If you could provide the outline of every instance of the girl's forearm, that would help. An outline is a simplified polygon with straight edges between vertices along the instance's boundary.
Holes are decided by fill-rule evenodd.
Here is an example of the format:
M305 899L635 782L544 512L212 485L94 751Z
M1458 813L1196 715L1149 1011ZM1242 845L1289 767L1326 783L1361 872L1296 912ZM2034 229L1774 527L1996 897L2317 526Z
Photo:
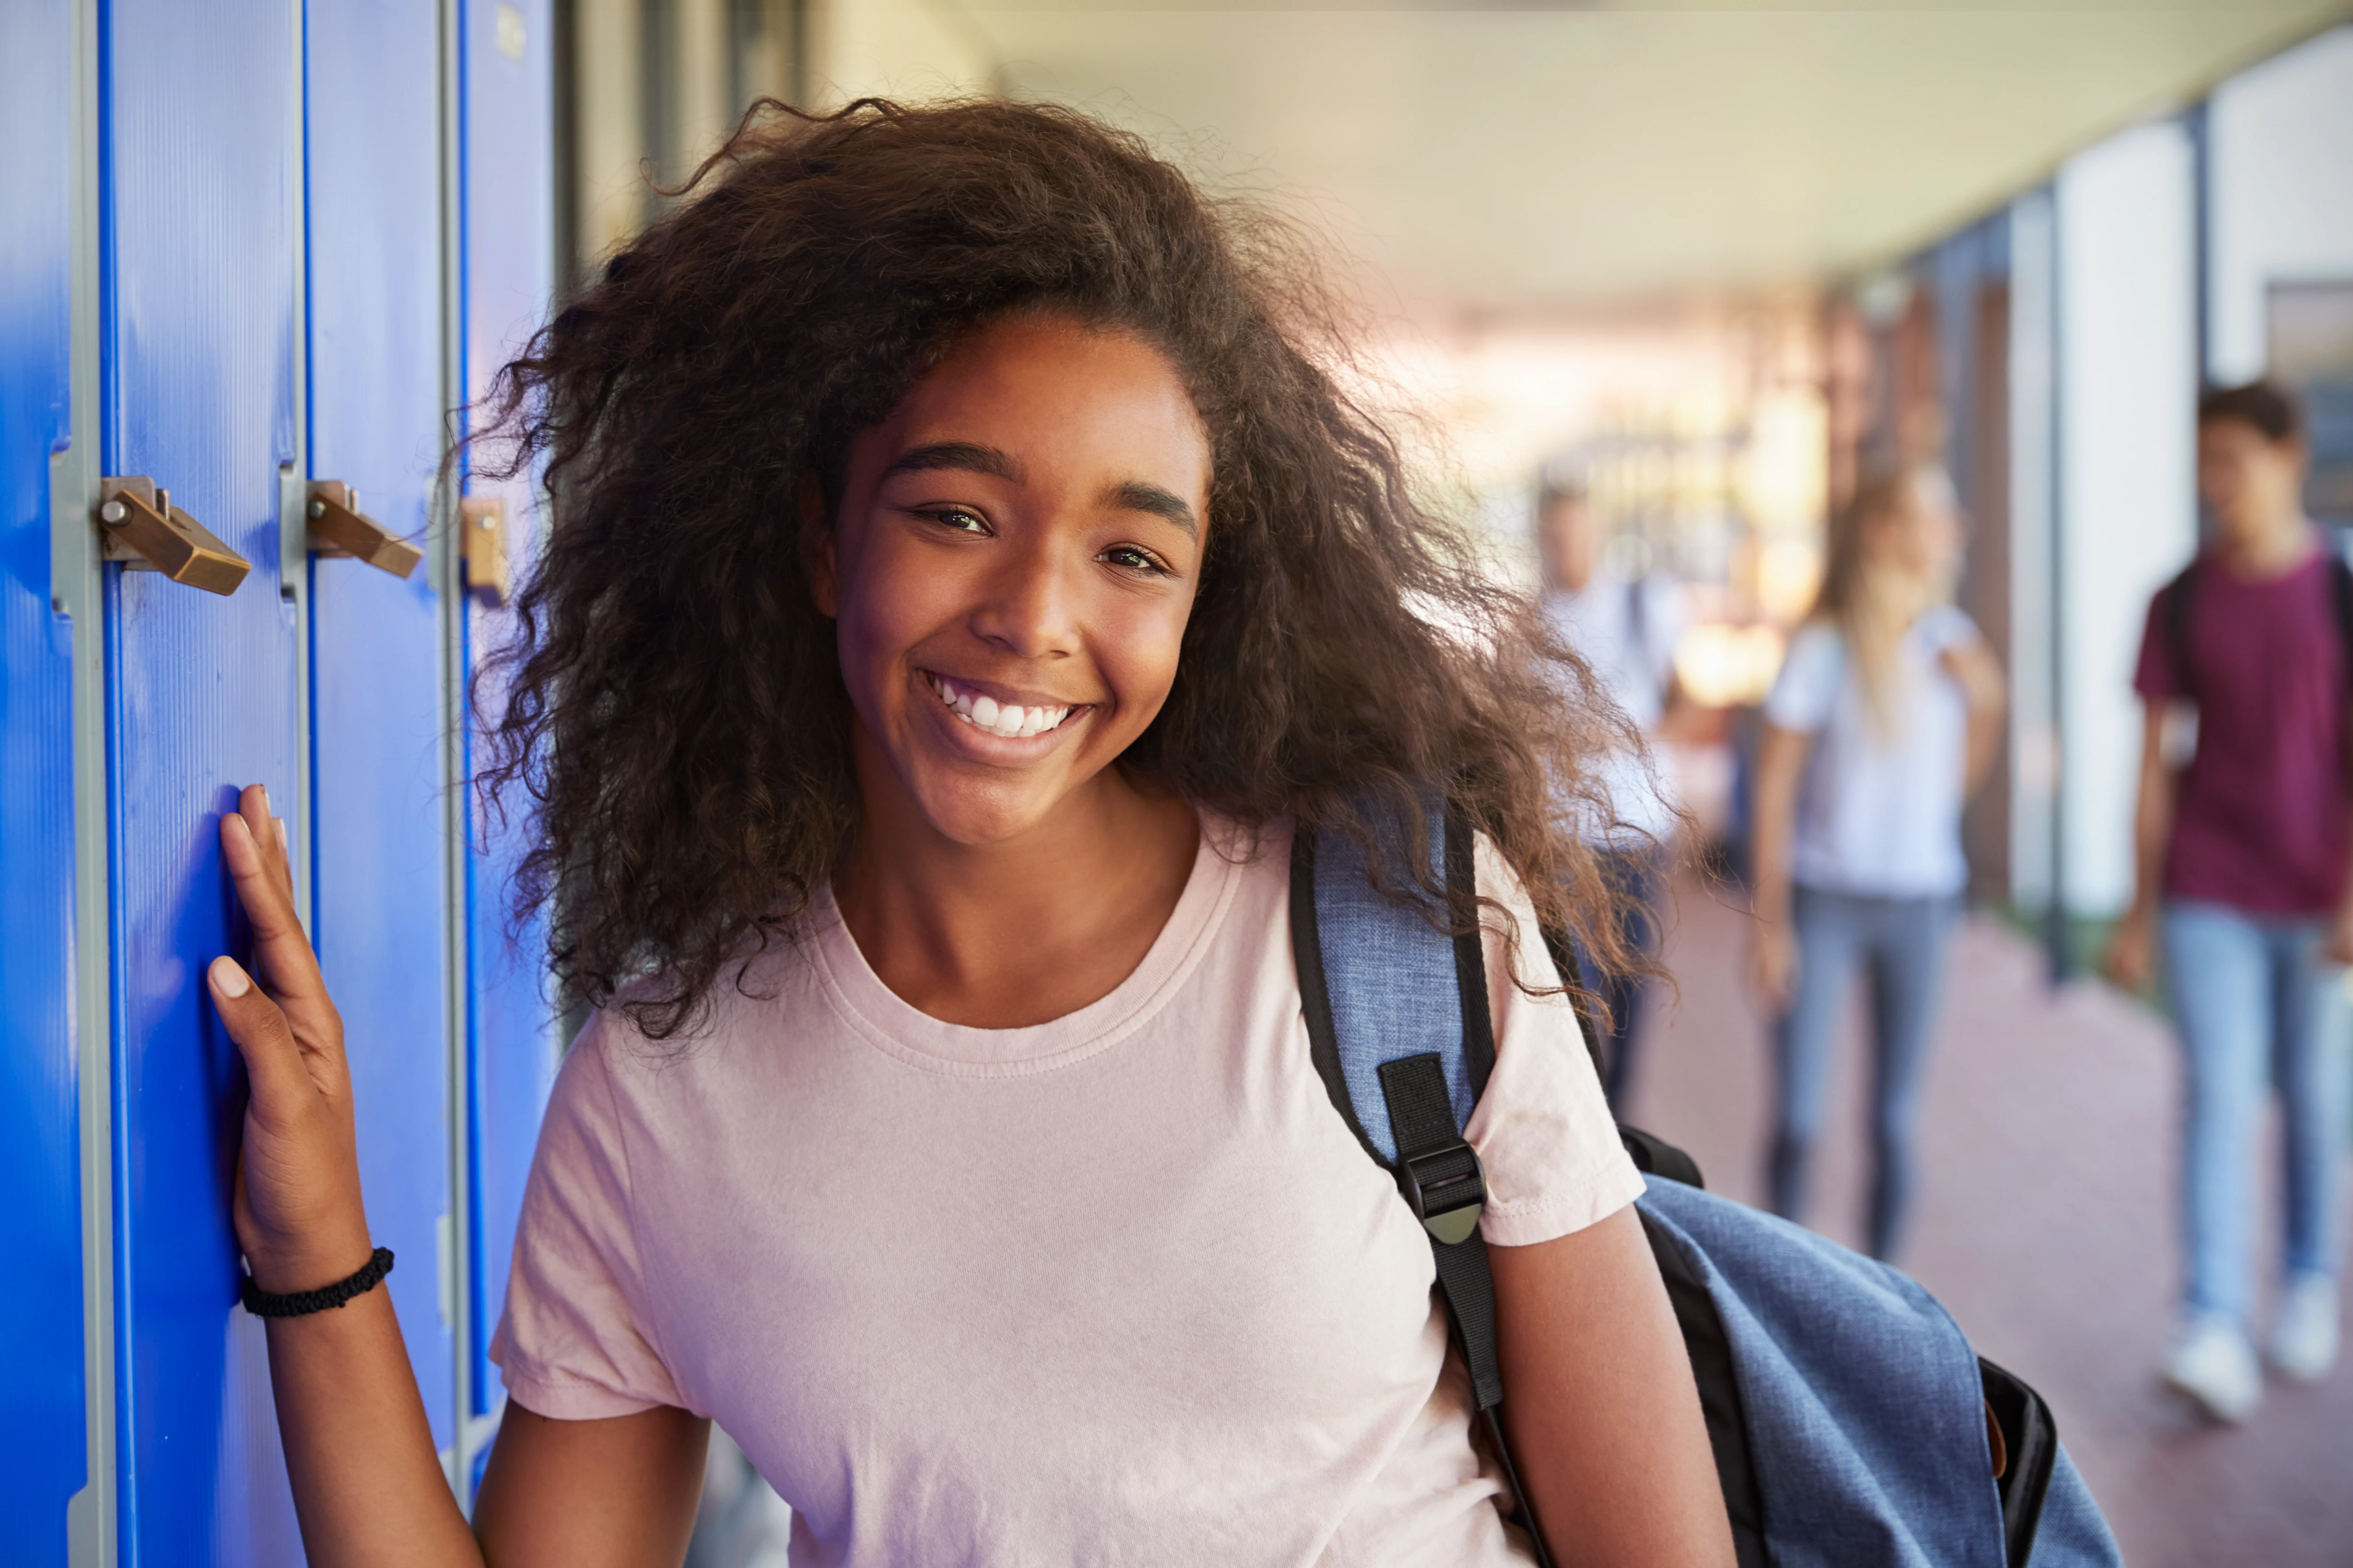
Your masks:
M2001 735L2004 709L1996 707L1971 707L1968 715L1965 745L1964 796L1970 795L1983 783L1996 758Z
M1759 830L1752 836L1751 883L1752 912L1761 921L1773 925L1786 921L1789 912L1790 894L1787 827L1766 829L1760 822Z
M1790 897L1790 853L1799 783L1810 742L1809 736L1767 725L1757 747L1750 840L1750 879L1753 913L1767 923L1780 923L1788 918Z
M2146 710L2141 765L2136 797L2134 829L2135 889L2129 912L2137 918L2149 919L2159 903L2167 850L2169 846L2177 782L2165 752L2166 727L2169 717L2163 705L2152 702Z
M268 1322L268 1339L276 1408L306 1554L312 1568L483 1568L484 1560L443 1472L387 1289L381 1285L339 1308Z

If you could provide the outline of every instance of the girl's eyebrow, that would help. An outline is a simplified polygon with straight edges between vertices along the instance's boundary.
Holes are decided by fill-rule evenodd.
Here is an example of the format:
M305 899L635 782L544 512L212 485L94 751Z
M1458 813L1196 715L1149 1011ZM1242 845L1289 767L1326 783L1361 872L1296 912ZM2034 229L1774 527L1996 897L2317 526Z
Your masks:
M1179 497L1159 486L1138 480L1130 480L1112 487L1104 494L1104 504L1123 510L1157 516L1179 528L1189 537L1198 541L1198 522L1189 505Z
M939 442L913 447L887 466L883 477L904 472L951 470L971 472L1018 483L1025 479L1022 467L999 448L966 442Z

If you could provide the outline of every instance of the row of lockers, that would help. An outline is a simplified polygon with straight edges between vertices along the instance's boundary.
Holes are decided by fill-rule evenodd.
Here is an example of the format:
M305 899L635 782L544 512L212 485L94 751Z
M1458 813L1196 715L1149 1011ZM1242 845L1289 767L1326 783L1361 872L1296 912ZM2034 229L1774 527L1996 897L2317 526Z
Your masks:
M369 1219L399 1262L388 1284L454 1488L469 1493L495 1417L497 1380L482 1356L507 1272L507 1244L558 1046L527 929L511 939L502 898L512 839L491 832L467 798L466 679L503 627L498 549L526 558L535 514L528 484L494 485L441 462L470 402L546 308L554 262L550 0L10 0L0 21L0 1341L9 1356L0 1440L0 1557L16 1565L300 1563L259 1324L236 1307L240 1268L227 1215L242 1089L235 1051L204 998L203 966L243 941L215 845L237 785L262 782L289 824L311 927L348 1028Z

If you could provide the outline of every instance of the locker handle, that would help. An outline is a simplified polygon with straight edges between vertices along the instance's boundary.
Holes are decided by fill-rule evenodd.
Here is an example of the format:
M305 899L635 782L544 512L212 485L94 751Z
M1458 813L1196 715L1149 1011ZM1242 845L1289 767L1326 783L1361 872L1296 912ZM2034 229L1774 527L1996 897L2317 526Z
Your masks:
M460 500L461 557L466 587L494 606L505 604L510 594L511 577L505 534L506 507L502 497L465 497Z
M128 570L156 570L170 580L225 596L233 594L250 571L250 563L171 501L168 493L145 476L104 478L98 510L105 559L121 562Z
M353 557L401 579L410 575L421 559L421 550L396 535L360 510L358 492L340 480L312 480L308 489L306 513L315 552L322 557Z

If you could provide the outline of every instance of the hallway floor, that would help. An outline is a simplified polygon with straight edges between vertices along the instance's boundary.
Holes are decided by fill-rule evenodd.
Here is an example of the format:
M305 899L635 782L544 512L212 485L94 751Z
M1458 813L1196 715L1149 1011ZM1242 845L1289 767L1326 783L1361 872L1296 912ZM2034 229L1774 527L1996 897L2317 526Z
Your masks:
M1982 1352L2030 1380L2052 1405L2063 1438L2103 1504L2134 1568L2200 1568L2216 1563L2337 1568L2353 1561L2353 1365L2316 1389L2273 1383L2263 1408L2240 1430L2208 1426L2158 1385L2154 1370L2170 1342L2177 1263L2173 1203L2178 1081L2170 1034L2158 1016L2098 984L2049 989L2037 949L1991 921L1970 920L1956 942L1942 1030L1925 1093L1916 1204L1902 1263L1943 1300ZM1689 881L1681 887L1669 959L1682 991L1655 1004L1630 1119L1689 1149L1717 1192L1760 1202L1769 1078L1761 1026L1746 986L1746 917ZM1812 1223L1848 1245L1859 1244L1867 1166L1862 1071L1852 1018L1841 1041L1831 1118L1816 1158Z

